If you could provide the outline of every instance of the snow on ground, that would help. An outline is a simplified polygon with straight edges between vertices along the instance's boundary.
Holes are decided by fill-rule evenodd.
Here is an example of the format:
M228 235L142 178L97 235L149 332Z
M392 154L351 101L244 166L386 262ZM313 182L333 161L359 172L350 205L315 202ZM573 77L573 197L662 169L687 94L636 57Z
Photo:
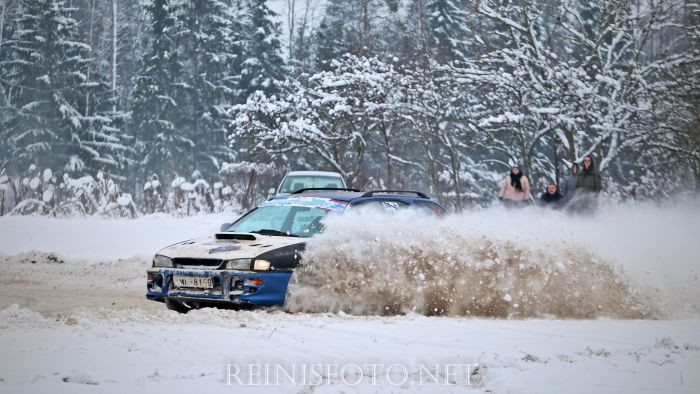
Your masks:
M11 326L2 328L0 336L3 352L0 387L5 392L183 392L187 391L218 392L355 392L393 390L399 392L464 392L464 387L430 384L392 386L382 377L373 385L369 376L358 386L338 384L337 379L317 385L252 386L227 385L226 364L251 365L266 363L283 365L325 363L329 365L400 364L410 367L420 360L426 365L454 363L478 364L480 370L470 377L475 392L516 393L545 392L636 392L697 392L700 382L697 373L700 337L696 321L618 321L534 320L512 321L454 318L430 318L416 315L378 318L323 315L299 315L271 312L230 311L205 309L183 316L163 310L149 312L138 310L98 313L79 311L58 319L48 319L26 309L12 307L1 311L0 319ZM399 376L390 381L397 384L404 379ZM345 381L354 384L358 380L354 377Z
M110 219L96 218L49 219L39 216L8 216L0 217L0 254L10 255L37 250L52 252L71 257L84 258L125 258L137 256L152 257L153 253L167 245L187 239L209 235L219 230L221 224L236 220L231 214L220 214L179 218L163 214L142 216L137 219Z
M601 392L618 393L661 392L694 393L700 391L700 330L697 268L700 246L697 242L699 211L693 204L679 207L617 207L601 211L597 218L571 217L543 212L481 211L449 219L443 226L457 232L475 231L496 243L509 239L544 253L566 242L590 249L600 260L628 274L630 282L657 299L666 310L662 320L532 318L528 319L425 316L413 312L400 316L358 316L322 313L287 313L281 310L242 311L203 309L182 316L166 310L162 304L145 300L145 270L154 251L170 243L214 232L230 217L206 216L178 219L165 216L148 216L136 220L54 219L31 217L0 217L0 392L17 393L56 392L152 392L156 391L267 392L464 392L519 393ZM320 364L322 381L296 375L297 385L278 373L282 386L269 386L247 374L234 375L247 383L263 383L259 386L240 385L228 372L265 365L290 371ZM451 379L459 386L445 385L445 365L470 364L468 373L454 374ZM431 242L424 228L416 238L428 248ZM440 372L437 385L420 367ZM367 247L374 230L356 244ZM345 221L346 228L359 228L359 222ZM349 248L348 240L341 241L338 247ZM343 367L346 378L337 377ZM353 365L363 366L362 374Z

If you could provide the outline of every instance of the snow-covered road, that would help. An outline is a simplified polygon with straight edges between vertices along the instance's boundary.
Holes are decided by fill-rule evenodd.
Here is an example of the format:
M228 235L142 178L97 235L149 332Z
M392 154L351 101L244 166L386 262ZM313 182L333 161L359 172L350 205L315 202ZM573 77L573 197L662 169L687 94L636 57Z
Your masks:
M502 393L563 392L654 393L663 392L696 393L700 385L700 378L697 374L700 358L698 321L525 320L515 321L428 317L413 315L398 317L358 317L327 315L288 314L283 312L200 310L184 316L165 310L133 309L92 312L77 310L57 318L45 318L34 312L14 306L1 311L0 347L4 350L0 366L2 392L115 392L183 392L193 390L217 392L355 392L378 391L463 392L466 387L429 383L419 387L412 378L402 385L390 386L385 379L379 379L374 386L368 376L357 386L341 383L338 378L313 386L314 382L279 387L227 385L227 363L240 366L263 364L290 366L294 364L359 365L404 365L411 372L418 361L425 365L469 363L480 366L470 383L475 391ZM356 378L347 378L346 383L356 383ZM400 377L392 378L391 383L401 382Z
M544 318L519 320L457 317L428 317L416 314L400 316L354 316L338 314L202 309L183 316L164 309L163 305L144 299L144 272L152 252L169 243L215 231L227 216L186 218L148 217L132 221L88 219L70 220L6 217L0 219L0 393L67 392L219 392L453 392L529 393L594 392L622 393L659 392L693 393L700 392L700 319L694 314L667 320L618 320L602 318L590 320ZM321 381L296 377L295 385L282 375L282 386L266 385L264 380L242 380L263 385L242 385L230 377L232 369L259 366L281 367L288 372L296 367L321 365ZM458 373L446 384L444 365L469 364L469 387ZM436 380L418 373L424 365L440 372ZM699 255L697 249L675 251L676 255ZM684 295L686 303L699 304L693 293ZM350 376L339 377L337 372L345 367ZM393 365L389 378L381 373ZM664 254L662 239L655 247ZM674 239L673 247L687 244ZM353 366L365 368L360 374Z

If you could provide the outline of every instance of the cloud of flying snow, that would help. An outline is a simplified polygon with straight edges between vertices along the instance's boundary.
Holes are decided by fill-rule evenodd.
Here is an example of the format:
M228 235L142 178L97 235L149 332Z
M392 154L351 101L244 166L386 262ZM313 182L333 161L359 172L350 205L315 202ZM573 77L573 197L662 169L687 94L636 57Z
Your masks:
M696 201L673 206L629 205L604 207L592 216L574 216L560 212L538 209L510 210L495 208L436 219L409 212L391 215L363 211L326 218L326 232L310 240L302 264L294 274L288 293L286 307L290 311L321 312L342 312L361 315L387 315L413 312L428 315L509 317L518 318L551 316L561 318L652 318L697 315L700 302L697 268L699 262L700 204Z

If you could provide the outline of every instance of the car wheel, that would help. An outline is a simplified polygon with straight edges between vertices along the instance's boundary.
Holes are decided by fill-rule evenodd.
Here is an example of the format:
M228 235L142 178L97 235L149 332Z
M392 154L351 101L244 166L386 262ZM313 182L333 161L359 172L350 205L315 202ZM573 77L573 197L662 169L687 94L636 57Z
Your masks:
M176 311L176 312L185 314L186 313L193 309L196 309L196 306L185 302L175 300L171 298L165 298L165 303L166 307L170 310Z

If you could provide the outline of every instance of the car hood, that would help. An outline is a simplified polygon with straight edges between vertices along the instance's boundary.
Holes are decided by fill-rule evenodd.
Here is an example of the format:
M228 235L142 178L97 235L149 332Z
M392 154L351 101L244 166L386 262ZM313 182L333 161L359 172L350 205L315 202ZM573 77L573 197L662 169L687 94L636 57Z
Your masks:
M294 244L299 244L304 242L304 238L280 236L270 236L257 234L241 233L225 233L225 236L239 236L235 239L220 239L220 234L209 237L188 240L171 245L159 251L158 254L173 258L215 259L220 260L225 260L241 258L254 258L263 253Z

